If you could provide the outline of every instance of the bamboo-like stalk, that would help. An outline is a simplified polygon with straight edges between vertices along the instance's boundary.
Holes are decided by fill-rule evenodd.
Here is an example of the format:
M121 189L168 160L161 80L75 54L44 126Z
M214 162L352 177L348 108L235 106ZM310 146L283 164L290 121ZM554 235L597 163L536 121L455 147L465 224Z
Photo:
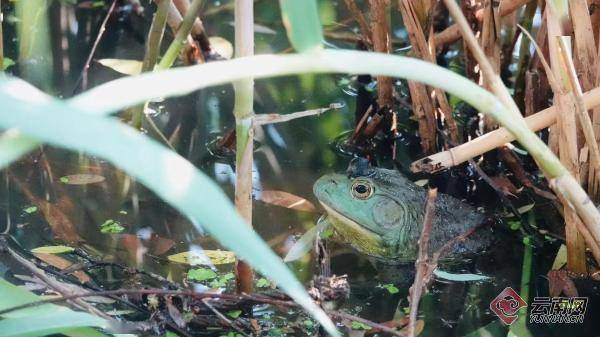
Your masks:
M252 189L253 145L254 134L253 119L254 82L252 78L238 80L234 83L235 97L234 113L236 124L236 170L235 205L237 210L250 227L252 227ZM254 55L254 23L253 0L235 0L235 57L245 57ZM253 270L244 262L239 260L236 264L236 283L238 292L250 293L253 289Z
M557 118L557 124L549 131L558 141L558 151L560 159L578 183L581 184L581 177L578 142L578 135L580 128L576 123L576 112L577 108L576 99L573 93L569 88L569 80L568 71L565 66L566 61L562 55L559 41L563 37L566 26L569 22L568 11L568 4L562 0L548 0L546 20L548 35L548 42L551 70L554 75L554 102L561 112ZM577 229L577 216L573 209L567 205L563 205L564 209L565 231L567 250L567 269L579 273L585 273L587 269L585 258L585 242L583 236ZM562 53L570 53L571 48L570 37L564 37L569 39L568 43L563 46L567 49Z
M485 134L470 141L445 151L439 152L433 155L419 159L411 164L411 171L416 172L425 172L432 173L465 163L468 159L475 157L511 142L516 139L506 128L502 127L498 129ZM554 124L558 113L558 107L552 106L525 118L525 122L533 132L539 131ZM600 87L583 94L582 98L585 105L590 108L596 107L600 107Z
M157 61L168 15L168 11L172 1L170 0L161 0L157 5L157 9L150 27L145 53L142 65L142 72L152 71ZM142 121L144 112L147 102L141 105L132 108L132 126L138 129L142 128Z
M441 32L435 35L435 42L438 47L442 47L457 41L462 37L460 29L457 24L453 24ZM531 0L505 0L500 3L499 9L499 13L501 17L507 16ZM483 18L482 14L477 16L477 17L480 22Z
M172 42L169 46L163 57L157 66L157 69L162 70L169 68L173 65L185 43L186 40L200 11L203 0L194 0L188 9L182 21Z

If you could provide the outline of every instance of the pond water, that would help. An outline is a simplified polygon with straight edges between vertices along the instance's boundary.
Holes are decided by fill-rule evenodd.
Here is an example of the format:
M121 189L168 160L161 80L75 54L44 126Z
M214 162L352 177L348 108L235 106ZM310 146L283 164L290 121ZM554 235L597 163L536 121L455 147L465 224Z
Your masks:
M63 242L55 237L80 236L81 249L100 261L133 267L163 276L175 282L183 282L188 266L167 261L167 256L195 249L219 249L218 243L198 232L191 223L134 180L104 160L45 146L11 167L1 185L1 223L24 250ZM260 201L263 191L286 191L318 204L312 192L312 184L325 173L345 171L351 157L335 144L354 128L357 85L355 76L305 75L256 81L255 113L288 113L329 106L339 102L343 107L320 115L257 128L254 174L254 228L283 257L299 236L314 226L320 214L283 208ZM498 319L489 309L489 302L506 287L520 288L523 251L522 236L502 224L493 224L503 241L478 261L447 267L454 273L472 273L488 276L489 280L460 282L436 278L421 303L419 318L424 320L423 336L463 336ZM233 128L233 88L225 85L150 104L156 112L151 118L173 142L177 151L218 182L229 195L233 196L233 155L215 151L215 143ZM407 297L414 273L414 265L374 267L372 261L333 239L328 242L332 272L337 275L347 274L351 289L349 298L337 306L353 314L378 322L388 321L402 314L408 305ZM94 9L61 5L60 10L72 11L69 39L71 55L65 56L71 70L55 71L53 94L68 97L74 92L81 67L92 40L82 30L90 28L94 33L107 8ZM149 25L150 14L141 17L125 12L110 22L94 58L141 59L143 55L143 37ZM429 179L431 184L497 214L503 211L497 196L479 178L473 185L458 171L436 177L410 176L414 180ZM287 52L289 47L274 1L256 1L256 53ZM598 310L598 286L590 281L576 281L581 295L590 297L585 325L531 325L534 335L597 335L599 326L590 319ZM381 166L392 168L395 164L406 172L409 163L420 156L414 121L403 111L401 137L396 141L397 161L391 160L391 147L377 158ZM541 240L534 249L530 297L546 293L548 285L546 275L560 243ZM204 23L209 36L219 36L233 42L233 14L229 2L207 1ZM100 287L115 289L139 281L111 266L100 266L89 273ZM327 28L351 31L346 25L352 25L342 2L322 1L320 9ZM289 264L303 282L308 284L316 271L314 255ZM89 71L89 87L122 76L94 61ZM76 174L91 174L105 179L101 183L73 185ZM107 221L121 225L124 230L118 234L102 233L101 228ZM400 23L393 22L396 39L402 41L405 34ZM332 47L353 48L351 43L327 39ZM287 313L269 311L285 323ZM405 83L397 83L397 90L401 95L406 93ZM7 43L7 54L16 53L13 42ZM217 268L225 274L232 265ZM6 263L0 270L7 272L12 266ZM536 220L543 225L544 217L538 213ZM4 34L15 32L9 26ZM306 336L316 333L307 329ZM149 129L148 136L157 136Z

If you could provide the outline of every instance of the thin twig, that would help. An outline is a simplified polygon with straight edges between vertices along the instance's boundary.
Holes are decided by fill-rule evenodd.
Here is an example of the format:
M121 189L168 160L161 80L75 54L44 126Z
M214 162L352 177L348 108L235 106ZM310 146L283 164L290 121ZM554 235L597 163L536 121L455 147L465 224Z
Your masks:
M327 310L326 313L331 316L352 321L355 321L364 324L373 328L381 330L383 332L388 333L395 336L401 337L405 337L408 335L404 332L400 331L388 327L382 324L371 321L357 316L346 313L347 312Z
M310 116L319 115L332 109L338 109L342 108L345 104L337 103L332 103L329 107L323 108L314 109L298 112L287 114L260 114L254 116L254 126L255 126L285 122L295 119Z
M96 50L103 35L106 29L106 25L116 6L117 0L113 0L113 1L100 27L96 38L88 56L85 63L79 78L74 87L73 92L74 92L78 89L80 84L82 89L83 90L87 89L88 75L88 70Z
M244 336L248 336L241 328L237 326L237 324L229 319L219 311L211 304L210 303L211 298L203 298L201 301L203 302L205 306L211 310L216 316L228 325L240 333Z
M421 235L418 243L419 245L418 258L415 263L416 269L415 280L409 291L409 295L410 311L409 316L408 331L407 335L410 337L415 337L415 332L418 310L418 306L423 292L430 279L434 269L429 262L429 242L435 210L435 201L437 197L437 189L429 189L425 205L425 214L423 220Z
M239 301L246 300L251 302L269 304L284 307L297 307L296 303L292 301L275 299L270 297L254 294L242 294L238 295L232 294L204 293L198 293L193 291L183 290L146 289L116 289L118 290L96 291L86 292L58 297L44 299L23 304L0 310L0 316L5 314L11 312L50 303L56 303L88 297L103 296L126 295L156 295L183 296L198 299L211 298L235 301Z

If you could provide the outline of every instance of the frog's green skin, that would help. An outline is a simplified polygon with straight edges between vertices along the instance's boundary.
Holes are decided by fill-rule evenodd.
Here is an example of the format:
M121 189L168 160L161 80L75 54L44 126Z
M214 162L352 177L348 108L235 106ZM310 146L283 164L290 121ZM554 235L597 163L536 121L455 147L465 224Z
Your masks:
M414 261L417 256L418 247L417 243L421 232L424 205L426 197L426 189L416 185L397 171L375 168L371 168L368 175L355 177L339 174L328 174L317 180L314 185L314 193L327 212L329 221L343 240L347 242L360 252L386 260L400 263ZM436 208L432 232L430 238L430 246L433 252L457 236L484 222L485 218L483 212L468 204L451 196L439 193L435 204ZM448 257L453 258L460 258L480 253L490 245L491 237L490 233L478 234L455 246ZM358 185L370 186L372 193L366 198L364 193L361 199L351 190Z

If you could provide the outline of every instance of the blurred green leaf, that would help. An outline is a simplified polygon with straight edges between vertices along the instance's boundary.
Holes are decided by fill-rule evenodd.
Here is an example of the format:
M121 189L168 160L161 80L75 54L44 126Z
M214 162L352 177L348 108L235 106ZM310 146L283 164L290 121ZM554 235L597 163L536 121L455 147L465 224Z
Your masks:
M266 288L271 286L271 282L268 280L264 278L259 278L256 283L256 287L261 288Z
M280 4L283 23L286 29L288 37L293 47L299 52L304 52L321 48L323 39L323 34L317 7L316 0L280 0Z
M385 289L391 294L395 294L399 292L399 289L395 286L392 284L385 284L381 286L381 287Z
M2 70L5 71L9 68L16 64L15 61L10 58L6 57L3 57L3 59Z
M0 325L0 337L16 337L39 336L62 333L69 335L73 335L74 328L87 327L93 327L108 328L109 324L107 320L82 312L77 312L65 307L52 304L44 304L6 313L1 316ZM20 287L14 285L1 278L0 281L0 310L2 310L16 306L41 300L40 297ZM82 328L77 330L81 335L90 336L103 336L99 332L91 328Z
M217 275L213 270L206 268L196 268L194 269L190 269L188 272L187 277L189 280L201 282L202 281L211 280L209 279L214 279Z
M23 211L28 214L31 214L37 212L38 208L35 206L31 206L24 208Z
M120 223L120 222L111 219L107 220L102 224L101 223L100 229L101 233L108 233L112 234L119 233L123 232L125 229Z
M241 315L242 311L240 310L234 310L227 312L227 315L232 318L237 318Z
M356 321L352 321L351 324L351 328L354 330L370 330L371 328L371 327L361 322Z

